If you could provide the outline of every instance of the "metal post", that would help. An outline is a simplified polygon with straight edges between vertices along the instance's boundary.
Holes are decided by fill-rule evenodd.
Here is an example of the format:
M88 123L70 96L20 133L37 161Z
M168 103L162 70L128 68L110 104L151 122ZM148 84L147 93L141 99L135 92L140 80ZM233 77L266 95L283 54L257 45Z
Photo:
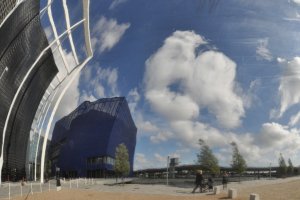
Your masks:
M169 169L168 171L169 165L169 156L167 156L167 172L166 176L167 180L167 186L169 183L168 177L169 171L168 173Z
M9 200L10 198L10 182L9 184Z
M271 180L271 162L270 164L270 174L269 175Z

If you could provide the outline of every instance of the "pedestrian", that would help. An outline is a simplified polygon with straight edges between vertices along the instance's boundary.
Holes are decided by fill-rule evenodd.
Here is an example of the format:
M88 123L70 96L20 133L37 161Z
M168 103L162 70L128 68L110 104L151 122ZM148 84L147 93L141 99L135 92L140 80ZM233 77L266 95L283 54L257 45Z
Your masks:
M213 190L213 182L214 184L212 177L209 177L208 180L207 184L208 186L208 190L211 191Z
M194 189L193 189L192 193L196 193L195 192L198 187L200 188L200 193L202 193L203 181L203 179L202 170L198 170L196 174L195 185Z
M227 189L228 177L228 173L227 175L226 170L223 174L222 181L223 186L223 190L226 189Z

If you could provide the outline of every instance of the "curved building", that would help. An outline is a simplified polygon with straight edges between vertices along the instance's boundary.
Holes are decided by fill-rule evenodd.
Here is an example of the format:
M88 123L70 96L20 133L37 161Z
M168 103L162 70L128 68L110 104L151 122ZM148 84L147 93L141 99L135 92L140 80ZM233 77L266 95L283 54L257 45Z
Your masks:
M46 5L41 9L40 0L1 0L0 7L0 181L16 181L34 174L35 181L37 178L37 161L40 160L40 181L44 182L44 166L49 132L56 111L65 93L75 78L92 57L93 53L91 48L89 24L89 0L80 0L72 4L68 1L69 5L82 5L82 16L75 16L81 19L75 23L71 22L68 5L66 0L59 1L63 4L57 4L55 8L58 6L63 6L63 11L57 21L53 19L51 7L54 0L41 1ZM77 54L73 38L72 33L78 27L82 29L81 34L76 34L77 42L83 36L80 41L84 41L85 51ZM44 26L48 22L54 35L52 39L47 38L42 23L43 21ZM58 34L55 22L61 23L62 18L65 22L65 27L60 27L62 33ZM66 54L72 52L72 56L75 61L73 65L66 61ZM65 61L63 66L60 66L58 59L62 58ZM59 49L59 53L54 57L52 53ZM64 45L63 41L69 41L69 44ZM71 15L77 13L73 11Z
M116 147L123 142L128 149L130 166L130 173L132 173L137 129L131 116L127 101L124 97L116 97L114 98L108 98L100 99L94 102L84 102L75 110L67 116L57 122L54 129L50 149L50 158L52 162L52 173L55 172L56 167L60 168L61 175L65 177L106 177L114 174L113 170Z
M27 144L32 123L35 113L46 90L52 80L58 72L52 53L50 49L45 52L34 68L28 75L24 84L21 84L33 63L45 48L49 45L43 29L41 25L39 16L40 8L39 0L28 0L21 3L3 24L0 30L0 72L1 76L0 81L0 143L2 147L4 141L3 152L0 147L0 151L3 156L2 180L17 180L26 177L25 168ZM3 8L8 13L12 8L14 1L4 1ZM9 116L9 110L16 93L19 88L21 89ZM5 131L4 129L8 115L9 117ZM1 16L1 23L4 17Z

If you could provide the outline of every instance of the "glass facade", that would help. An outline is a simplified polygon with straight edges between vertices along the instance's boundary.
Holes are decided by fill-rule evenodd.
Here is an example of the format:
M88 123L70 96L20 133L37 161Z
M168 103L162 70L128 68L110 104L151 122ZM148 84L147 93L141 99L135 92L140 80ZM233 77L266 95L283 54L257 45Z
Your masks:
M13 9L16 4L17 0L1 0L0 5L0 24L1 24L10 11Z
M136 137L137 129L132 119L126 99L123 97L117 97L111 98L100 99L94 102L84 102L75 110L67 116L57 122L54 129L50 149L50 158L52 161L52 172L54 173L54 168L59 167L63 177L105 177L113 175L114 160L116 147L123 142L126 145L129 153L129 160L131 168L131 174L133 169L133 161L136 142Z
M14 96L29 69L43 50L49 45L43 29L41 26L39 13L40 5L39 0L27 0L20 4L5 22L0 29L0 74L5 68L9 69L3 75L0 80L0 146L4 142L4 162L2 170L2 180L19 180L26 176L25 169L27 147L32 123L35 113L44 94L50 83L57 73L58 70L55 64L51 50L45 52L42 57L32 71L22 87L13 108L9 119L5 137L5 141L2 141L4 125Z

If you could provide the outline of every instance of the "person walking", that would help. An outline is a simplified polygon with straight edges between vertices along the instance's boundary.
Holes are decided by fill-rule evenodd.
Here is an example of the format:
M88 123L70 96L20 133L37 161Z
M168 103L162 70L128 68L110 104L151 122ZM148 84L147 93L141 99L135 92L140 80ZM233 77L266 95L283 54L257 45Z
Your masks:
M223 190L226 189L227 189L228 178L228 174L225 172L223 173L222 182L223 186Z
M203 179L202 170L198 170L196 176L195 182L195 186L192 192L192 193L196 193L195 192L198 187L200 188L200 193L202 193L203 181Z

